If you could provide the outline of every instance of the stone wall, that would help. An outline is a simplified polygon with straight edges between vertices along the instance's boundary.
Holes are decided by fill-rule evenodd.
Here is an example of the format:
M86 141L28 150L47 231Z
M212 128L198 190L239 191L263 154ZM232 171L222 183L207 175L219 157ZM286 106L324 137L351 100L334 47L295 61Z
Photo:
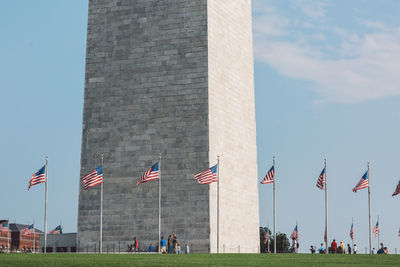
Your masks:
M209 245L209 211L208 186L198 186L192 175L208 165L207 28L206 1L176 0L169 1L141 0L137 1L98 0L89 2L88 32L81 165L81 176L100 165L100 154L104 153L103 249L108 245L120 242L125 249L136 235L142 248L147 248L150 242L155 244L158 238L158 185L156 180L136 187L138 176L158 160L160 151L162 155L162 236L176 232L182 243L190 243L195 251L207 252ZM99 225L100 185L84 191L81 186L79 203L78 234L81 247L94 246L99 241Z

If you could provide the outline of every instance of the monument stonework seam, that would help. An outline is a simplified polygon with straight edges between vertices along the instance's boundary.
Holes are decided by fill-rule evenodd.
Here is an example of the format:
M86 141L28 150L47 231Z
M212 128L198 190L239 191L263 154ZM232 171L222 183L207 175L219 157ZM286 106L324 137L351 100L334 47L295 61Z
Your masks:
M136 235L142 250L158 242L158 182L154 181L136 186L137 180L143 172L158 160L158 155L162 152L162 191L161 234L165 237L176 232L181 245L188 243L191 247L191 252L217 252L217 206L216 183L209 185L198 185L194 178L194 174L214 165L220 155L220 252L259 252L259 233L257 161L254 97L251 10L251 0L172 0L168 1L144 0L90 0L89 5L81 161L81 177L99 165L104 153L103 214L103 251L119 246L125 251ZM80 251L93 251L99 243L100 186L84 190L80 184L78 219L78 246Z

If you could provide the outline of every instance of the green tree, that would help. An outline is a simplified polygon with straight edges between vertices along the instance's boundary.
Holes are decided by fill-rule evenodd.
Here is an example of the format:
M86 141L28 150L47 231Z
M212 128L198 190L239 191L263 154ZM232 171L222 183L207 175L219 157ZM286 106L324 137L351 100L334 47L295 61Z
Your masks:
M269 240L270 240L271 234L271 232L267 227L262 227L258 228L260 229L260 251L261 253L265 253L267 250L267 246L269 245L265 244L265 237L264 237L267 230L268 229L269 236ZM271 242L270 244L270 250L271 248Z
M276 245L277 249L277 253L284 253L289 251L290 244L288 239L285 233L282 233L278 232L277 235L277 240ZM260 227L260 251L261 253L265 253L267 249L267 244L265 244L264 234L265 234L267 227ZM274 249L273 245L274 241L274 237L271 232L269 229L269 237L270 251L274 253Z

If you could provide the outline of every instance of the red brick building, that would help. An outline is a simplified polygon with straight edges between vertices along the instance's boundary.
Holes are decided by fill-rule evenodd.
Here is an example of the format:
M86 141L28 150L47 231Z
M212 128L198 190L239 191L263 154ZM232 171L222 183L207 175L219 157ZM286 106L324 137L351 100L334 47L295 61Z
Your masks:
M5 252L6 252L8 247L10 247L11 243L11 232L10 230L7 234L7 231L0 231L0 251ZM8 243L7 245L7 241L8 239Z
M9 223L10 231L11 251L16 252L14 251L25 252L39 252L39 235L43 233L43 232L35 228L34 234L22 235L21 232L24 228L28 227L29 225L13 223Z

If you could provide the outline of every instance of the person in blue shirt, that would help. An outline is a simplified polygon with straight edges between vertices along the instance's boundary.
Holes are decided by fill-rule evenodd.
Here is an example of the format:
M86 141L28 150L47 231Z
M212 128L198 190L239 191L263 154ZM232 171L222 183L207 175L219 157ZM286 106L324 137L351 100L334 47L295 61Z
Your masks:
M166 242L163 236L161 237L160 246L161 250L160 251L162 254L166 254L167 253L166 248Z
M154 246L153 248L152 244L150 244L148 250L150 252L154 252Z
M321 246L318 250L320 254L324 254L325 253L325 249L323 245L323 243L321 243Z

